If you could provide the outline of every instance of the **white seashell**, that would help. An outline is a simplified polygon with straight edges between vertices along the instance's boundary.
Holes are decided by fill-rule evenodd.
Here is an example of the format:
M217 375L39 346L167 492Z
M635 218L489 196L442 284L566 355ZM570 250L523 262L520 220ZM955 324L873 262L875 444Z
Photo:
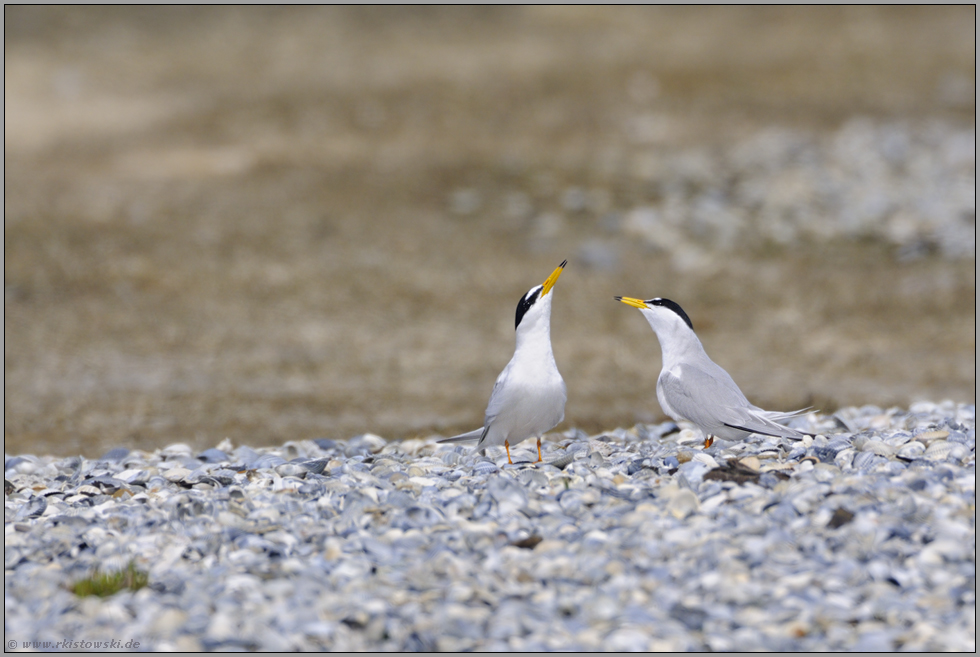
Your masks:
M944 460L950 455L953 450L953 444L950 443L944 440L938 440L929 445L929 446L925 451L924 456L931 460L940 461Z
M695 494L689 489L683 488L670 493L670 500L667 505L667 511L677 519L682 520L699 510L700 506L700 502Z
M452 452L447 452L441 455L441 461L447 465L455 466L463 463L465 459L464 455L454 451L450 451Z
M692 460L706 465L712 469L720 467L715 459L709 454L702 452L697 452L692 458Z
M368 450L372 453L378 453L389 443L383 438L375 434L367 433L355 437L348 441L348 448L352 451L356 448L364 448Z
M838 476L841 474L840 468L834 465L827 464L822 462L814 464L815 479L820 482L826 483L831 482Z
M842 470L848 469L853 466L853 461L857 452L851 448L846 448L837 453L834 460L835 465Z
M950 458L961 460L967 459L971 455L971 450L966 445L958 443L949 443L951 447Z
M281 476L305 477L308 471L308 469L301 464L289 462L275 467L275 472Z
M38 517L45 513L48 506L47 500L43 497L33 497L26 502L18 511L16 515L16 519L21 520L28 518Z
M866 452L870 452L875 455L888 457L894 455L898 449L879 440L869 440L861 447L861 451Z
M183 480L190 474L190 470L180 467L176 467L161 473L163 478L170 482L177 482Z
M508 515L526 507L528 499L526 491L520 483L507 477L497 477L489 480L486 491L496 502L501 516Z
M945 430L934 430L921 433L915 436L915 439L928 446L933 442L939 440L945 440L949 437L949 432Z
M588 458L588 462L591 467L599 467L605 465L606 461L601 453L597 451L594 451L589 454Z
M910 434L903 432L899 432L885 439L886 443L897 448L899 448L912 440L912 436Z
M475 475L487 475L499 472L499 467L494 463L490 461L479 461L473 467L473 471Z
M704 439L700 432L689 428L682 429L677 435L676 443L682 445L703 443Z
M862 451L855 454L852 463L852 467L859 470L863 470L872 466L875 460L876 456L873 452L867 451Z
M529 469L519 472L518 479L525 485L530 485L539 487L548 485L549 481L548 476L544 473L536 469Z
M166 457L193 457L194 452L189 445L181 443L176 443L163 448L160 452L160 454Z
M569 451L547 464L559 469L563 469L574 461L576 457L575 453Z
M604 457L611 455L615 449L611 444L605 441L593 439L589 439L588 443L589 453L598 453Z
M901 446L897 453L898 457L908 460L912 460L920 457L926 452L926 447L921 442L915 441L911 441Z

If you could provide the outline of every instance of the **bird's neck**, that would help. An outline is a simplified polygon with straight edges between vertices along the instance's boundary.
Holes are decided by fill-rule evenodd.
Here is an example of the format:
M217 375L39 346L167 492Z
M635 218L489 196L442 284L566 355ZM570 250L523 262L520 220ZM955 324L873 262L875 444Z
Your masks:
M671 325L658 327L657 334L661 346L663 365L664 369L669 369L682 362L689 362L694 357L705 354L704 348L696 334L685 326Z
M515 358L519 353L522 360L532 361L537 360L554 360L550 336L550 322L540 321L527 326L523 326L517 331L516 339Z

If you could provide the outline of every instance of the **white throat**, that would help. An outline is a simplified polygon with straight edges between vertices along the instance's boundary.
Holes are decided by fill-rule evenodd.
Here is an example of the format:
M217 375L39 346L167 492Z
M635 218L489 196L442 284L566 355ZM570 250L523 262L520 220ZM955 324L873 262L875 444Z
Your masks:
M663 368L670 369L676 364L696 355L705 353L702 344L693 330L675 313L669 310L660 308L641 309L641 311L656 334L662 350Z
M550 334L550 321L552 296L550 293L544 297L539 299L527 312L516 330L516 343L515 356L520 352L523 358L545 358L553 361L553 355Z

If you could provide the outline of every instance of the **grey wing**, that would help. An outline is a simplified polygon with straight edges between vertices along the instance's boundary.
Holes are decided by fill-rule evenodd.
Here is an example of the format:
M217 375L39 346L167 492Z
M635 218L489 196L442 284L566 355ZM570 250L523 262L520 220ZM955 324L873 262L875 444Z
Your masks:
M664 370L659 378L659 382L666 400L676 414L707 430L725 424L726 419L733 420L729 409L747 406L748 402L729 376L712 375L699 368L688 365L682 365L668 370Z
M500 412L506 404L506 396L504 393L506 382L509 376L511 366L509 362L495 382L494 386L489 399L485 414L484 429L488 428L493 420Z
M790 413L770 413L750 404L729 375L720 367L717 372L707 372L691 365L681 365L679 378L668 372L663 373L668 380L663 385L671 389L670 403L674 404L676 398L675 410L694 423L709 430L723 426L764 435L802 438L802 433L774 421L793 417Z

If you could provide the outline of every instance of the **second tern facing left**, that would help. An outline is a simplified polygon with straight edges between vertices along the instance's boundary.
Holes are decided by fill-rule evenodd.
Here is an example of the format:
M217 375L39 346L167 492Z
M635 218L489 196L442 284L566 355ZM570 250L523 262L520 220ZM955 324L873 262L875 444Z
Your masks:
M484 451L488 446L504 446L511 464L510 447L530 437L537 437L538 462L542 461L541 448L541 436L563 420L567 395L566 386L556 366L550 338L550 319L553 296L551 292L568 260L561 263L542 284L534 286L521 298L516 311L516 347L513 357L497 378L485 413L485 419L483 428L437 442L461 442L477 440L476 450Z
M646 300L624 297L614 297L619 301L639 309L655 332L662 348L662 370L657 383L657 397L664 412L676 421L687 420L698 426L704 435L706 448L712 444L714 436L730 441L742 439L753 433L800 440L805 434L779 423L804 411L780 412L767 411L751 404L728 373L708 357L694 330L690 319L678 304L668 299L657 298Z

